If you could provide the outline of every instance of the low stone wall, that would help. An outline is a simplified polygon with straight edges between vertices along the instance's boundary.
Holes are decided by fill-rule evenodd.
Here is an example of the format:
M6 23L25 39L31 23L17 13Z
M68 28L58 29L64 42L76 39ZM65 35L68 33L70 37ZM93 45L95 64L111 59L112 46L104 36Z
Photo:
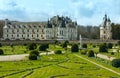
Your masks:
M26 44L35 43L39 44L48 43L52 44L56 41L52 40L46 40L36 41L32 40L34 41L30 40L26 41L28 40L18 40L20 41L16 40L11 40L13 41L9 40L7 41L0 41L1 44L4 45L12 45L10 44L17 45L21 45Z
M11 45L9 44L19 45L31 43L36 43L40 44L47 43L54 44L55 42L55 40L37 40L39 41L35 40L0 40L0 43L4 45ZM94 40L82 40L82 43L113 43L115 44L119 41L117 40L101 40L98 39ZM72 40L70 41L68 42L70 43L79 43L79 40ZM58 40L62 43L66 40Z

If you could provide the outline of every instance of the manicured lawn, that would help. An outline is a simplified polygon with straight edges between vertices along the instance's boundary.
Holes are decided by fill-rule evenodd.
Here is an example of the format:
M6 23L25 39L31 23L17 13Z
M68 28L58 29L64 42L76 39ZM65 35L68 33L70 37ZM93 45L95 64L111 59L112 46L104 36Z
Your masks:
M0 62L0 76L1 76L15 72L20 72L18 71L26 70L26 71L9 76L5 77L8 78L20 78L25 75L29 73L29 72L33 70L33 73L32 73L25 78L50 78L54 77L59 78L114 78L112 77L116 78L120 78L119 77L118 75L111 72L95 65L87 61L82 59L75 56L73 52L72 54L69 54L67 58L65 54L59 55L51 55L41 56L41 59L36 61L24 61L8 62ZM83 57L85 57L84 55Z
M73 52L72 54L69 47L67 50L66 50L59 45L56 45L50 44L49 47L50 48L46 50L50 51L61 50L63 52L67 52L67 54L55 55L56 54L50 55L45 55L41 56L39 60L35 61L26 60L22 61L3 62L0 62L0 77L7 75L10 75L5 77L6 78L20 78L24 76L26 76L26 78L119 78L120 76L112 72L95 65L87 61L82 59L75 56ZM5 54L5 55L18 54L23 54L31 52L26 49L26 46L14 46L13 48L9 46L2 46L0 49L3 49ZM108 65L104 63L100 62L100 60L95 58L90 58L86 56L82 55L78 53L74 53L88 59L95 62L96 63L100 64L115 71L120 72L120 70L119 68L115 68L110 65ZM95 51L93 52L98 52L98 47L93 48L92 45L89 44L88 47L88 49L91 49ZM110 49L109 51L111 52L112 50ZM36 46L39 47L39 46L40 45ZM117 55L116 52L115 55ZM38 51L38 48L37 49ZM31 72L33 73L30 73ZM30 75L27 75L28 74Z
M7 46L4 46L0 47L0 49L2 49L3 50L5 55L20 54L30 53L29 52L28 50L27 52L26 46L13 46L15 47Z
M55 76L56 76L56 78L58 77L63 78L113 78L111 77L119 78L119 76L109 71L99 67L93 64L89 63L89 62L84 60L77 57L72 54L69 55L70 60L69 60L66 62L55 65L52 65L52 66L39 69L37 69L28 77L33 78L51 78Z
M4 46L0 47L0 50L1 48L4 52L4 55L8 55L19 54L27 54L31 51L27 50L27 46L23 46L21 45L19 46L12 46L14 47L8 46ZM64 47L63 49L60 45L55 45L51 44L50 43L49 48L48 50L53 51L57 50L61 50L64 51ZM36 50L40 49L39 48L39 45L37 45L37 49Z

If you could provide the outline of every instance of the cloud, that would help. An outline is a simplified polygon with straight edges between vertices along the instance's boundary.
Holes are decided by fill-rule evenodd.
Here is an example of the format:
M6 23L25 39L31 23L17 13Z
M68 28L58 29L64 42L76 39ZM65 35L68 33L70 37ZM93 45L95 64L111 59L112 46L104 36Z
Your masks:
M0 3L1 4L3 5L0 5L1 9L0 7L0 18L5 19L6 18L14 20L21 20L22 18L22 20L27 18L27 14L25 13L27 13L25 9L25 8L19 6L15 1L16 0L1 0Z
M102 19L105 13L107 13L110 17L113 22L120 23L120 10L119 3L120 5L120 0L38 0L34 1L30 0L0 0L0 19L3 19L8 18L12 20L29 21L47 21L48 19L49 18L56 15L67 16L71 17L73 20L77 20L78 24L83 25L98 25L102 23Z
M119 6L120 2L119 0L113 1L115 0L91 0L93 1L89 0L69 0L69 3L74 13L73 14L77 20L79 24L88 25L86 24L95 25L100 25L98 24L102 23L102 18L106 12L110 17L112 21L113 18L113 21L111 22L118 22L116 23L120 22L119 20L114 20L119 18L117 17L120 17L120 8Z

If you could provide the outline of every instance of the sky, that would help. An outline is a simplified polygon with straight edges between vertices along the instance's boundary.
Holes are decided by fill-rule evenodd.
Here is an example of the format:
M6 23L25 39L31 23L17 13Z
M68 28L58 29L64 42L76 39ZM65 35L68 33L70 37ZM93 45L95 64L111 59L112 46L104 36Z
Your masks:
M62 16L66 16L70 17L73 21L78 21L76 22L80 25L94 25L98 26L102 23L104 15L107 14L111 20L112 22L116 23L120 23L120 0L0 0L0 19L4 19L8 18L9 20L26 21L46 21L52 17L58 15Z

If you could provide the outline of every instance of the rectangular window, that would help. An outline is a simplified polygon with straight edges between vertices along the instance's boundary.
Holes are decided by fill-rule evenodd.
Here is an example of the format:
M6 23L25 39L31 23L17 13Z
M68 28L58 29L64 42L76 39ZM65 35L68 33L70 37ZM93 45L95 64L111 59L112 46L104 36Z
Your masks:
M7 31L8 33L8 28Z
M36 31L39 32L39 30Z
M31 31L34 32L34 29Z
M12 30L12 33L14 33L14 30Z
M42 32L43 34L43 30L42 28Z
M19 30L16 31L19 32Z

